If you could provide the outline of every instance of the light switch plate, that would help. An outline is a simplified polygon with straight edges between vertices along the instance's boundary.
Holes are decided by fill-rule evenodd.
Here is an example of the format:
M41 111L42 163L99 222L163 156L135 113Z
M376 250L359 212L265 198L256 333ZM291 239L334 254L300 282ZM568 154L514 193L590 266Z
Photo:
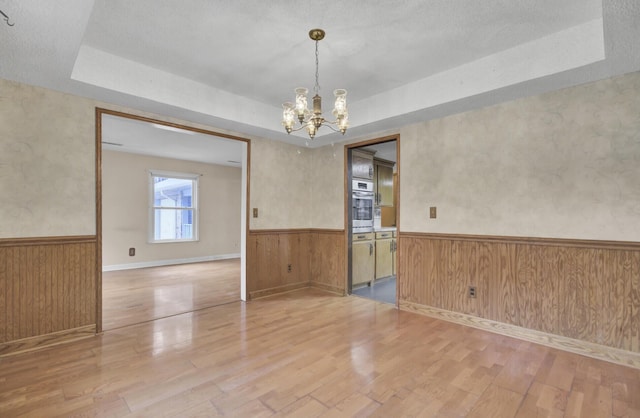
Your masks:
M437 211L436 207L430 207L430 218L436 218L437 216Z
M253 208L253 218L258 218L258 208Z

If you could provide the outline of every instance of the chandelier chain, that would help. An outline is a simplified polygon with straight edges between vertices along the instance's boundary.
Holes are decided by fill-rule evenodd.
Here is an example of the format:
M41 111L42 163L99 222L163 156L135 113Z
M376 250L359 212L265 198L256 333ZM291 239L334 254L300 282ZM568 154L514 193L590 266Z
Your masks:
M316 39L315 44L315 57L316 63L315 82L314 91L316 95L319 95L320 88L319 81L319 55L318 46L318 42Z

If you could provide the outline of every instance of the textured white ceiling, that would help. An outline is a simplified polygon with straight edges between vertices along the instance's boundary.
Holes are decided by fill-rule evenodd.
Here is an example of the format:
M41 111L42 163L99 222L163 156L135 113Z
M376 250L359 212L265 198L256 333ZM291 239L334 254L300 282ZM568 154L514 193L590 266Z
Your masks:
M356 100L365 98L513 47L603 17L599 0L558 1L554 0L531 1L407 0L401 2L387 1L222 1L190 0L177 3L169 0L104 0L96 2L83 43L97 49L271 105L290 99L294 88L300 85L312 87L314 72L314 42L308 38L308 31L316 26L325 29L328 36L319 44L321 81L327 98L333 89L343 85Z
M314 46L307 34L310 28L322 27L328 34L320 44L320 84L327 114L330 110L332 89L347 88L351 126L344 139L352 139L411 123L620 74L640 70L640 0L487 0L318 1L166 0L65 0L56 2L25 0L0 3L0 7L17 24L13 27L0 26L4 56L0 65L0 77L94 98L116 104L231 130L247 136L258 136L295 143L305 141L282 132L280 103L293 99L293 89L299 86L314 87ZM338 133L318 137L310 146L318 146L343 139Z

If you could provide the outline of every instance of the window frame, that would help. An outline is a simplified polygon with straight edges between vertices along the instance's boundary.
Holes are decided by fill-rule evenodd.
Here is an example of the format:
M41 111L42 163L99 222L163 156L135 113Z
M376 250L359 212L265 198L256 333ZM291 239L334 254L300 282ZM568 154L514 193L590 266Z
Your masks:
M162 170L154 170L150 169L148 172L148 192L149 202L148 209L148 242L153 244L174 243L195 242L199 241L199 182L200 174L177 172ZM192 223L192 237L187 239L156 239L155 234L155 217L156 209L181 210L193 210ZM175 179L192 180L192 191L191 206L171 207L155 206L155 194L154 179L157 177L170 178Z

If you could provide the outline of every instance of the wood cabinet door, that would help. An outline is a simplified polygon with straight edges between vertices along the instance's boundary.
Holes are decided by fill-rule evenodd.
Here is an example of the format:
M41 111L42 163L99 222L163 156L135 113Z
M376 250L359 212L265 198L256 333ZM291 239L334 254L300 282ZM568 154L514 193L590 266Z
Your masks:
M361 241L352 243L352 286L364 283L370 282L374 279L375 267L375 263L373 241Z
M382 239L376 241L376 246L375 257L376 261L375 266L375 275L376 279L384 278L393 275L393 254L392 239Z
M394 203L393 198L393 168L389 166L380 164L376 166L376 180L377 190L378 196L377 197L379 206L393 206Z
M394 238L392 241L392 275L396 276L397 274L397 240Z

